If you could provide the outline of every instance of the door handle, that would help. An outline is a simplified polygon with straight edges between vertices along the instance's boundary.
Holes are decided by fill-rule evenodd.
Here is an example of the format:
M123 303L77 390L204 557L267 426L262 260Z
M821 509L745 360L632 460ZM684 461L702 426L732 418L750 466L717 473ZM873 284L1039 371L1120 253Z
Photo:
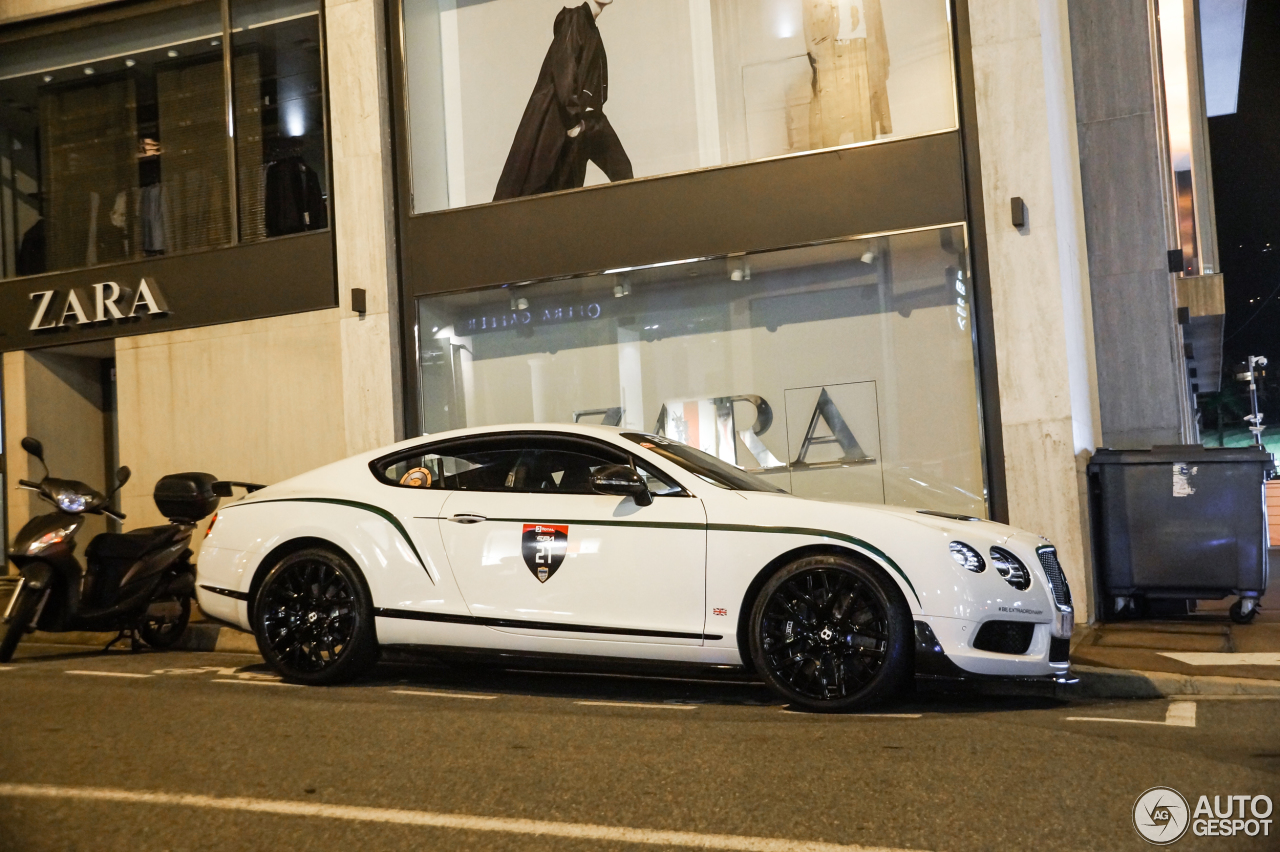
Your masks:
M473 514L456 514L448 518L450 521L463 524L473 524L482 522L488 520L485 516Z

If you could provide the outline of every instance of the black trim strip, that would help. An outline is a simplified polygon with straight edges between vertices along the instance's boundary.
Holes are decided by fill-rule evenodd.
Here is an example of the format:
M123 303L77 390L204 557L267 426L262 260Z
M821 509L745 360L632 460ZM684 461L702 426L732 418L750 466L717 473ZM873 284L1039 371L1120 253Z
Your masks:
M466 624L502 628L540 630L548 631L690 639L717 641L723 639L722 635L622 628L519 620L383 608L376 608L373 613L378 617L435 622Z
M213 593L229 597L241 601L249 601L249 595L243 592L226 589L205 584L201 584L200 588Z

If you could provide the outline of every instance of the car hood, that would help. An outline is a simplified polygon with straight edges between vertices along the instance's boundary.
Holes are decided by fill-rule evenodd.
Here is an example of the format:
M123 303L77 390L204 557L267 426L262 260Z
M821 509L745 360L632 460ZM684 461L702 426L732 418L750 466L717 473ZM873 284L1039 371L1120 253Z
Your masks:
M764 510L775 524L804 527L831 527L837 530L871 535L877 529L899 528L903 525L926 528L952 538L977 539L988 544L1002 544L1022 530L1007 525L983 519L968 519L960 515L950 517L934 514L924 514L926 510L877 504L817 500L764 492L737 492L755 511Z

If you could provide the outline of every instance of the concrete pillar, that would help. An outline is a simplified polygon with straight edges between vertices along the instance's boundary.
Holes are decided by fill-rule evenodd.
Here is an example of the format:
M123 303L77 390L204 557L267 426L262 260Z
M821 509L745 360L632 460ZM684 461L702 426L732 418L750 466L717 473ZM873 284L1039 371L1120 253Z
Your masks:
M1070 31L1085 222L1089 248L1089 272L1093 290L1094 332L1099 354L1098 380L1103 446L1138 449L1195 440L1182 338L1176 319L1177 295L1166 254L1178 241L1171 210L1171 168L1164 146L1163 107L1158 96L1151 0L1071 0Z
M1086 619L1090 584L1087 507L1084 498L1082 468L1099 430L1089 286L1075 130L1066 0L968 0L988 252L1010 523L1046 536L1054 542L1077 601L1077 620ZM1022 197L1029 210L1029 224L1018 230L1011 224L1011 198Z
M340 301L344 419L348 455L393 442L403 429L399 351L393 344L398 327L394 208L384 9L381 0L329 0L325 3L330 125L333 153L333 206ZM361 316L351 310L351 290L357 288L366 290L367 312Z

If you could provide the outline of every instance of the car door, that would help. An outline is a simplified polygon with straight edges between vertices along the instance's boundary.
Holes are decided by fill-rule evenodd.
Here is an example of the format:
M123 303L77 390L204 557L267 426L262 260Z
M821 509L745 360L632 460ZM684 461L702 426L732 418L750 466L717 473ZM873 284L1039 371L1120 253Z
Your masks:
M482 466L489 472L457 483L444 505L440 525L445 552L471 614L495 629L532 635L665 644L701 644L705 614L706 517L700 500L651 471L644 471L655 495L651 505L639 506L633 498L593 493L588 477L602 466L633 463L629 453L602 442L535 433L506 437L502 446L492 444Z

